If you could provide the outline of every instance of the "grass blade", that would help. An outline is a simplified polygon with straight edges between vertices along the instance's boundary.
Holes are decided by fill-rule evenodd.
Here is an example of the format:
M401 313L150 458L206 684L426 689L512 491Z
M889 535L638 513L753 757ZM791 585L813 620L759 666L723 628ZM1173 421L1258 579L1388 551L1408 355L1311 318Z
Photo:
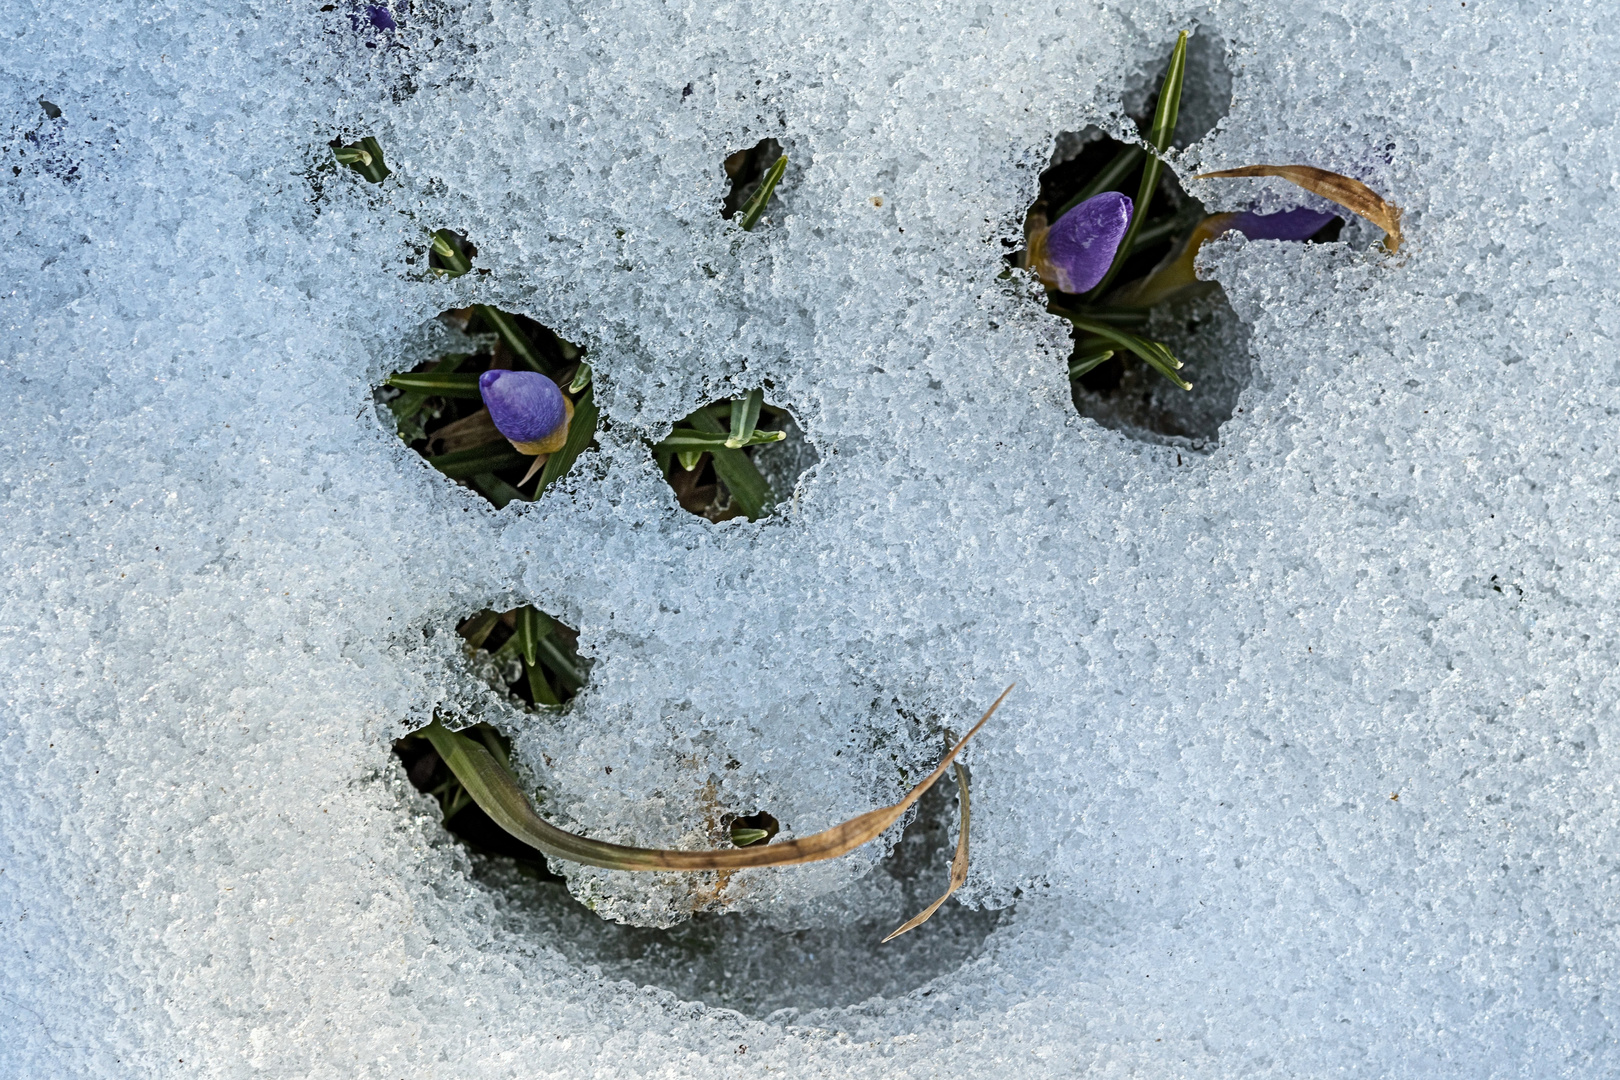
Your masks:
M513 501L526 501L521 492L515 487L500 479L492 473L477 473L467 478L472 485L500 510Z
M1048 310L1065 318L1080 330L1113 343L1135 354L1181 389L1189 390L1193 387L1176 373L1183 365L1163 344L1132 334L1110 325L1052 305Z
M718 449L738 449L744 447L780 441L786 437L785 431L765 431L754 429L743 441L736 441L735 432L727 433L724 428L715 433L680 427L672 429L669 435L654 446L656 452L700 452Z
M1392 254L1398 252L1402 239L1400 224L1402 209L1389 203L1359 180L1330 171L1303 165L1276 166L1272 165L1257 165L1200 174L1193 179L1218 178L1272 177L1282 178L1349 210L1385 231L1384 248Z
M1115 356L1115 350L1109 349L1090 353L1071 363L1069 370L1069 378L1074 379L1078 378Z
M588 447L595 436L599 416L599 412L594 402L594 387L589 387L576 403L563 448L548 457L536 489L536 499L556 480L566 474L580 454Z
M724 445L729 448L736 449L752 444L763 401L763 388L755 388L742 398L732 398L730 413L730 434Z
M525 664L525 670L532 698L537 705L557 706L561 704L561 700L546 679L543 672L538 665L530 664Z
M726 448L723 437L719 445L709 449L716 474L751 521L768 514L776 501L774 493L767 482L749 457L740 450ZM726 429L706 410L700 410L688 417L688 422L700 431L723 436Z
M484 611L458 628L458 632L470 646L476 649L482 646L499 621L500 615L493 611Z
M1179 104L1184 81L1187 45L1190 32L1182 31L1179 35L1163 81L1153 123L1148 136L1148 141L1158 153L1162 154L1167 151L1172 141L1179 113Z
M1014 687L1009 686L934 770L895 804L863 813L819 833L792 841L731 849L700 851L640 848L594 840L568 832L546 822L534 810L523 790L482 743L444 728L437 720L419 733L429 741L468 795L505 831L549 857L618 870L645 871L696 871L798 865L841 857L886 832L955 762L961 751L990 718Z
M883 944L925 923L966 880L969 868L969 845L970 799L967 773L959 763L953 762L959 797L959 834L956 849L953 857L948 887L944 893L924 910L882 939Z
M427 462L451 479L469 479L477 474L494 472L526 463L529 459L515 450L509 444L492 443L487 446L426 458Z
M1162 83L1155 115L1147 138L1154 151L1145 162L1131 220L1107 273L1089 295L1094 298L1103 295L1121 269L1135 245L1137 235L1146 219L1163 168L1162 155L1170 147L1179 113L1179 104L1184 80L1188 32L1182 31L1179 36Z
M476 311L497 333L513 355L533 371L549 375L550 368L542 363L527 335L512 316L490 305L473 305Z
M407 392L431 396L479 400L481 396L478 385L478 373L459 373L435 370L431 372L415 373L400 373L388 376L386 383Z
M431 251L443 266L434 269L450 278L462 276L471 270L471 261L460 246L461 237L447 229L441 229L431 233Z
M513 638L517 643L517 648L525 664L531 667L537 663L537 650L540 642L549 635L554 627L551 619L530 605L524 605L517 610L514 621L514 633Z
M358 144L350 146L336 145L332 146L334 158L340 163L347 166L371 183L380 183L392 173L385 164L380 144L374 137L364 137Z
M424 435L420 424L410 424L425 405L431 394L406 390L398 397L388 402L388 406L395 418L396 427L408 442ZM450 374L468 358L466 354L452 354L439 361L429 374Z
M580 667L576 658L569 655L555 637L548 636L536 642L539 662L556 675L561 682L569 689L576 692L584 685L586 674Z
M771 166L743 208L740 223L743 230L750 231L755 227L777 185L784 174L788 161L787 155L782 154Z

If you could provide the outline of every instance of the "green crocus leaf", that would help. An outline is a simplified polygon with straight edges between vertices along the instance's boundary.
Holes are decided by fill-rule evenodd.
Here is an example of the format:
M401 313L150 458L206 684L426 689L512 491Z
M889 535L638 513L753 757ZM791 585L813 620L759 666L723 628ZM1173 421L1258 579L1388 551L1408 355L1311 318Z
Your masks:
M1145 222L1163 167L1162 156L1170 147L1178 117L1185 72L1188 32L1182 31L1179 36L1162 83L1155 115L1148 134L1148 141L1154 152L1147 157L1135 202L1132 217L1107 273L1089 295L1094 298L1104 295L1134 248L1137 235Z
M740 216L741 229L750 231L755 227L776 187L783 176L788 163L788 157L784 154L776 159L744 206Z

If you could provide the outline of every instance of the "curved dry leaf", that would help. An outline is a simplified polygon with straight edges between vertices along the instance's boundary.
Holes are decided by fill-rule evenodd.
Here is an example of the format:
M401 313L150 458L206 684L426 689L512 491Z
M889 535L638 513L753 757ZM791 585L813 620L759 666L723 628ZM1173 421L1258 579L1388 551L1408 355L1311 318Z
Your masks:
M1385 200L1359 180L1330 171L1303 165L1257 165L1200 174L1193 179L1218 178L1279 177L1342 206L1385 231L1384 247L1391 253L1397 252L1402 241L1400 227L1401 209Z
M881 940L885 943L925 923L966 880L969 867L969 844L970 798L967 773L960 764L953 762L959 795L959 836L952 862L948 888L943 894L923 911Z
M443 727L437 720L422 731L467 793L502 829L548 856L611 869L641 871L702 871L805 864L839 857L876 838L903 815L955 762L958 755L1014 688L1009 686L932 772L895 804L861 814L829 829L794 841L735 849L701 851L640 848L594 840L565 831L541 819L516 781L481 744Z

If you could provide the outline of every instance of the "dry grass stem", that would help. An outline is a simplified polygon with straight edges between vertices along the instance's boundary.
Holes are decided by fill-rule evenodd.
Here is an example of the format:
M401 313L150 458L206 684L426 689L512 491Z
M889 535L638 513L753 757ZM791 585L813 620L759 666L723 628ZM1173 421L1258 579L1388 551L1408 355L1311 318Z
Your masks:
M468 794L502 829L548 856L611 869L641 871L700 871L798 865L839 857L876 838L899 819L944 773L1014 688L1009 685L962 740L955 744L936 769L893 805L863 813L829 829L797 840L735 849L698 851L641 848L593 840L561 829L541 819L509 772L479 743L443 727L437 720L422 731ZM958 851L965 872L965 827Z
M969 845L970 799L967 773L959 763L953 762L958 789L960 815L958 840L952 862L948 888L942 895L924 910L881 940L885 943L925 923L966 880L969 866Z

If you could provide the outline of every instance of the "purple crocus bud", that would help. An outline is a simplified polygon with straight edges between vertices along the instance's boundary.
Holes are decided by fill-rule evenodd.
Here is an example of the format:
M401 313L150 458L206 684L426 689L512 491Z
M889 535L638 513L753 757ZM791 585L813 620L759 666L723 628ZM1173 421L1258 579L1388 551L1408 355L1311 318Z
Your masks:
M396 21L387 7L374 4L367 4L364 9L364 13L373 27L380 30L393 30L397 28Z
M571 407L555 382L536 372L492 369L479 376L480 393L496 428L519 452L532 455L551 453L561 448L566 436Z
M1238 231L1251 240L1304 241L1338 215L1304 208L1266 215L1249 212L1228 212L1206 216L1185 238L1146 278L1128 285L1109 298L1111 302L1129 306L1150 307L1194 287L1204 287L1195 274L1194 259L1204 243L1231 231Z
M1250 240L1304 241L1319 231L1338 215L1301 207L1286 211L1267 215L1244 212L1232 216L1225 228L1239 230Z
M1044 238L1044 249L1037 263L1039 275L1063 293L1076 294L1083 293L1095 287L1106 274L1129 225L1133 212L1133 201L1119 192L1104 192L1086 200L1069 211L1050 227Z

